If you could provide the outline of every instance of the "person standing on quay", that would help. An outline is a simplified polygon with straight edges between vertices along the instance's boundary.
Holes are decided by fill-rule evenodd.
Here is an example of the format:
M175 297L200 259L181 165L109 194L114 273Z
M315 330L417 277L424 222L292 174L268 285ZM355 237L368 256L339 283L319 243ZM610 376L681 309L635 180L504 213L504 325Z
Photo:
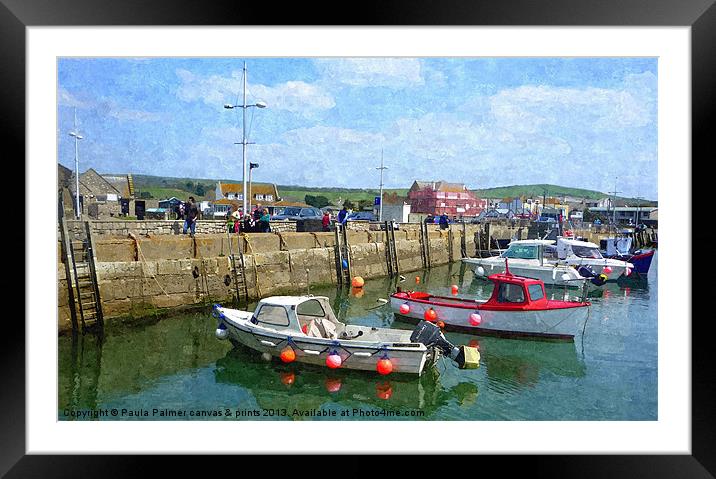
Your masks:
M322 223L323 231L327 233L330 229L329 224L330 226L330 216L329 214L326 210L322 218Z
M345 224L348 212L347 213L347 208L344 206L340 212L338 214L338 219L337 217L338 223Z
M186 234L188 229L191 229L190 237L194 237L196 228L196 222L198 218L198 209L196 205L195 201L193 197L189 197L189 200L186 205L186 219L184 225L183 233Z

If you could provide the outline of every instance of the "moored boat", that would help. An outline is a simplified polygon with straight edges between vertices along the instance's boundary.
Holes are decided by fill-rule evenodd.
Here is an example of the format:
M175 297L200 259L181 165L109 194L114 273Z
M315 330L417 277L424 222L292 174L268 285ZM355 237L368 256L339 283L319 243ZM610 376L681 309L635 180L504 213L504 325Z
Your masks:
M433 295L425 292L407 291L399 291L391 295L391 306L397 317L413 322L425 319L444 323L444 330L471 334L521 338L530 338L552 340L573 340L575 335L583 328L588 316L590 303L586 301L560 301L547 299L544 283L540 280L513 275L508 268L505 273L493 274L487 277L495 284L491 297L487 300L476 300L464 298Z
M428 367L436 363L441 356L448 357L457 363L460 368L476 368L479 364L479 354L475 348L464 346L456 347L446 340L437 326L428 323L419 325L413 331L344 324L337 319L326 297L309 295L305 296L276 296L262 299L253 313L214 305L214 315L218 318L217 339L228 339L235 345L241 344L271 357L278 357L285 363L294 361L337 368L377 371L381 374L398 373L421 374Z

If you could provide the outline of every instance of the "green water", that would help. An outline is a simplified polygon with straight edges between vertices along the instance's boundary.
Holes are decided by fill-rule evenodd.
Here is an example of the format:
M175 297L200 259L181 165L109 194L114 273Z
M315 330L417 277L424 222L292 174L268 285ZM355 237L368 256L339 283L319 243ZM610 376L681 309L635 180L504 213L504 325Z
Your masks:
M111 326L102 340L89 336L73 341L71 337L59 337L59 384L58 415L61 420L97 419L102 420L403 420L657 420L657 279L658 259L655 255L647 281L608 284L590 297L593 305L583 335L568 343L491 338L452 333L445 335L452 343L479 346L481 354L480 369L460 370L443 358L435 369L420 377L383 377L375 373L339 370L296 364L284 365L278 360L264 361L258 353L244 348L233 350L229 342L214 339L215 321L208 312L182 315L134 326ZM368 280L361 298L346 290L312 288L311 293L328 296L340 319L346 323L412 329L411 325L395 322L389 305L376 301L393 291L396 283L388 279ZM448 295L452 284L460 286L460 296L488 298L492 284L477 278L459 262L425 272L411 273L401 286ZM562 298L566 291L560 288L548 290L553 298ZM415 275L421 276L421 285L415 286ZM165 411L176 416L161 416Z

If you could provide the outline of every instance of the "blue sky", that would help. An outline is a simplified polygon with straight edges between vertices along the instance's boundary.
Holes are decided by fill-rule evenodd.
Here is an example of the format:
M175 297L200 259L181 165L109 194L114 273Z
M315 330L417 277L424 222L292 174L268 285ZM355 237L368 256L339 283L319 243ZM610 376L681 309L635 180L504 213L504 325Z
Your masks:
M621 195L657 199L657 59L648 58L248 58L248 102L265 101L268 109L248 109L249 160L261 164L253 173L254 181L311 186L378 187L381 148L386 166L384 186L408 188L414 179L462 182L473 188L542 183L609 191L616 185ZM91 167L102 173L128 173L178 177L242 179L241 148L241 110L224 110L224 103L241 103L243 58L60 59L58 63L58 162L74 169L74 143L67 133L73 128L73 111L77 111L79 129L85 138L80 143L81 171Z

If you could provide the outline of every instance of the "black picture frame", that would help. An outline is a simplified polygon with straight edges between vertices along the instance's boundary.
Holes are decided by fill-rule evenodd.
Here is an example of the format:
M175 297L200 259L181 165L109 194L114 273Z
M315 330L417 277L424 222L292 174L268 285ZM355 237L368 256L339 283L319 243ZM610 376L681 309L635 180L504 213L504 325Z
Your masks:
M692 167L708 164L706 149L712 137L716 78L713 49L716 44L716 8L711 0L545 0L541 1L509 0L486 2L452 0L399 2L361 2L341 13L334 3L312 2L309 9L306 4L282 3L280 8L270 2L214 2L183 0L154 0L149 2L96 0L0 0L0 94L2 108L0 118L4 149L10 148L18 156L25 156L25 112L26 53L25 28L32 26L186 25L263 25L295 25L300 21L304 25L405 25L596 26L690 26L692 54L692 154ZM692 320L692 455L640 455L523 456L508 460L530 474L548 472L553 476L601 477L712 477L716 467L716 438L714 380L710 367L714 356L708 329L711 314L695 315L691 298L675 298L684 304L684 316L672 320ZM156 460L145 456L71 456L25 455L25 327L14 327L3 330L0 354L4 371L0 397L2 407L0 411L0 472L10 477L117 476L137 473L137 461ZM198 458L163 457L162 465L173 469L183 468ZM505 457L479 457L479 471L489 471L492 464L504 467ZM692 277L693 297L705 292L706 282L696 282ZM704 230L691 235L693 245L707 237ZM691 204L697 205L696 186L692 185ZM336 12L332 18L316 16L316 12ZM683 237L688 241L690 230Z

